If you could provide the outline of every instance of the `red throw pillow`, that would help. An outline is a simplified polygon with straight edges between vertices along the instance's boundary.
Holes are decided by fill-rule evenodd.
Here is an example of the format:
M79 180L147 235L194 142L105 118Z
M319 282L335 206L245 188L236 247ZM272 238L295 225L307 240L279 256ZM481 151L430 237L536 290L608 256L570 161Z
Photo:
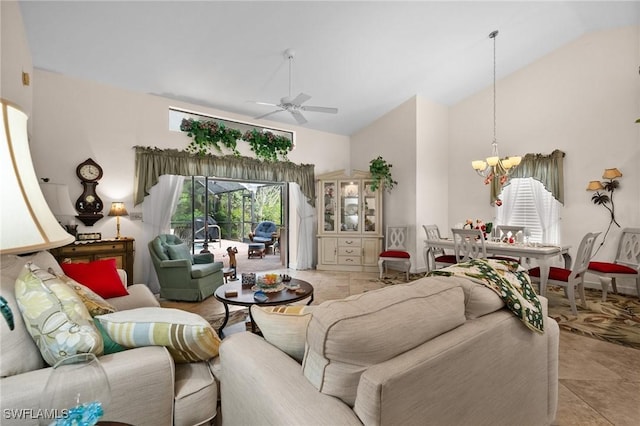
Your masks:
M125 296L129 294L124 286L117 272L115 259L104 259L86 263L62 263L61 266L65 274L76 281L88 287L103 298L110 298L114 297Z

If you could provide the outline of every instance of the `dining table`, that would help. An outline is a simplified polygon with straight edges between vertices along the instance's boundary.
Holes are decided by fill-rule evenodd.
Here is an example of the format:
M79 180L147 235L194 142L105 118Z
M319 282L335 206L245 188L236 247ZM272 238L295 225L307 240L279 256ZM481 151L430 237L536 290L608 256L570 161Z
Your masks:
M487 256L497 255L518 258L535 259L540 269L540 283L539 294L545 297L547 283L550 269L553 259L562 258L566 269L570 269L572 260L569 251L572 246L566 245L555 245L536 243L512 243L484 240ZM433 253L433 249L443 249L454 250L454 243L453 239L444 238L435 240L431 239L424 240L424 253L425 263L429 272L431 269L430 265L435 265L435 257ZM478 244L482 243L478 240Z

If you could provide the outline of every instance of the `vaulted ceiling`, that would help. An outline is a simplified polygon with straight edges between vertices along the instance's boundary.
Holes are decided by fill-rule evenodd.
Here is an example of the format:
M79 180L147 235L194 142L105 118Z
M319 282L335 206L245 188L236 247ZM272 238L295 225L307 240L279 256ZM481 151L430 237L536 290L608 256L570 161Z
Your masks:
M497 2L471 1L357 2L183 1L20 1L34 67L136 91L153 94L254 117L270 112L275 108L250 102L279 103L281 97L289 95L289 65L282 53L288 48L295 49L291 94L306 93L312 97L305 105L338 107L337 115L305 111L308 128L345 135L350 135L416 94L444 105L451 105L492 84L493 42L487 35L496 28L500 33L496 41L498 79L509 74L589 32L623 26L640 24L640 1L551 1ZM283 127L297 123L289 113L281 112L268 117Z

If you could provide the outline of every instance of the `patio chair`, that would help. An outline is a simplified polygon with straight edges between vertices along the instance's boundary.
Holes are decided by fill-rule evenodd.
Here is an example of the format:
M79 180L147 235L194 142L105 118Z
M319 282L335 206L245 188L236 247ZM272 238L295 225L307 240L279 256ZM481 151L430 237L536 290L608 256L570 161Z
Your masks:
M274 222L270 221L263 221L258 223L256 227L253 231L249 233L249 238L251 242L258 243L263 243L265 246L266 251L277 241L278 235L278 230L277 226Z

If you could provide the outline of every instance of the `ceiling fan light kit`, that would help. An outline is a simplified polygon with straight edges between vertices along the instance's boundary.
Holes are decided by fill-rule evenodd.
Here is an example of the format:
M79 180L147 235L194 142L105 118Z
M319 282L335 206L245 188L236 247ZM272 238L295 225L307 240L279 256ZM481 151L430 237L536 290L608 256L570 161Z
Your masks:
M256 104L261 105L277 107L278 109L253 118L256 119L262 119L280 112L286 111L291 114L298 124L302 125L308 122L301 111L337 114L338 109L333 107L311 106L301 105L305 102L311 99L311 96L301 92L294 98L292 98L292 86L293 60L295 56L295 51L289 48L284 51L284 56L289 62L289 89L288 96L282 97L279 104L263 102L255 102Z

